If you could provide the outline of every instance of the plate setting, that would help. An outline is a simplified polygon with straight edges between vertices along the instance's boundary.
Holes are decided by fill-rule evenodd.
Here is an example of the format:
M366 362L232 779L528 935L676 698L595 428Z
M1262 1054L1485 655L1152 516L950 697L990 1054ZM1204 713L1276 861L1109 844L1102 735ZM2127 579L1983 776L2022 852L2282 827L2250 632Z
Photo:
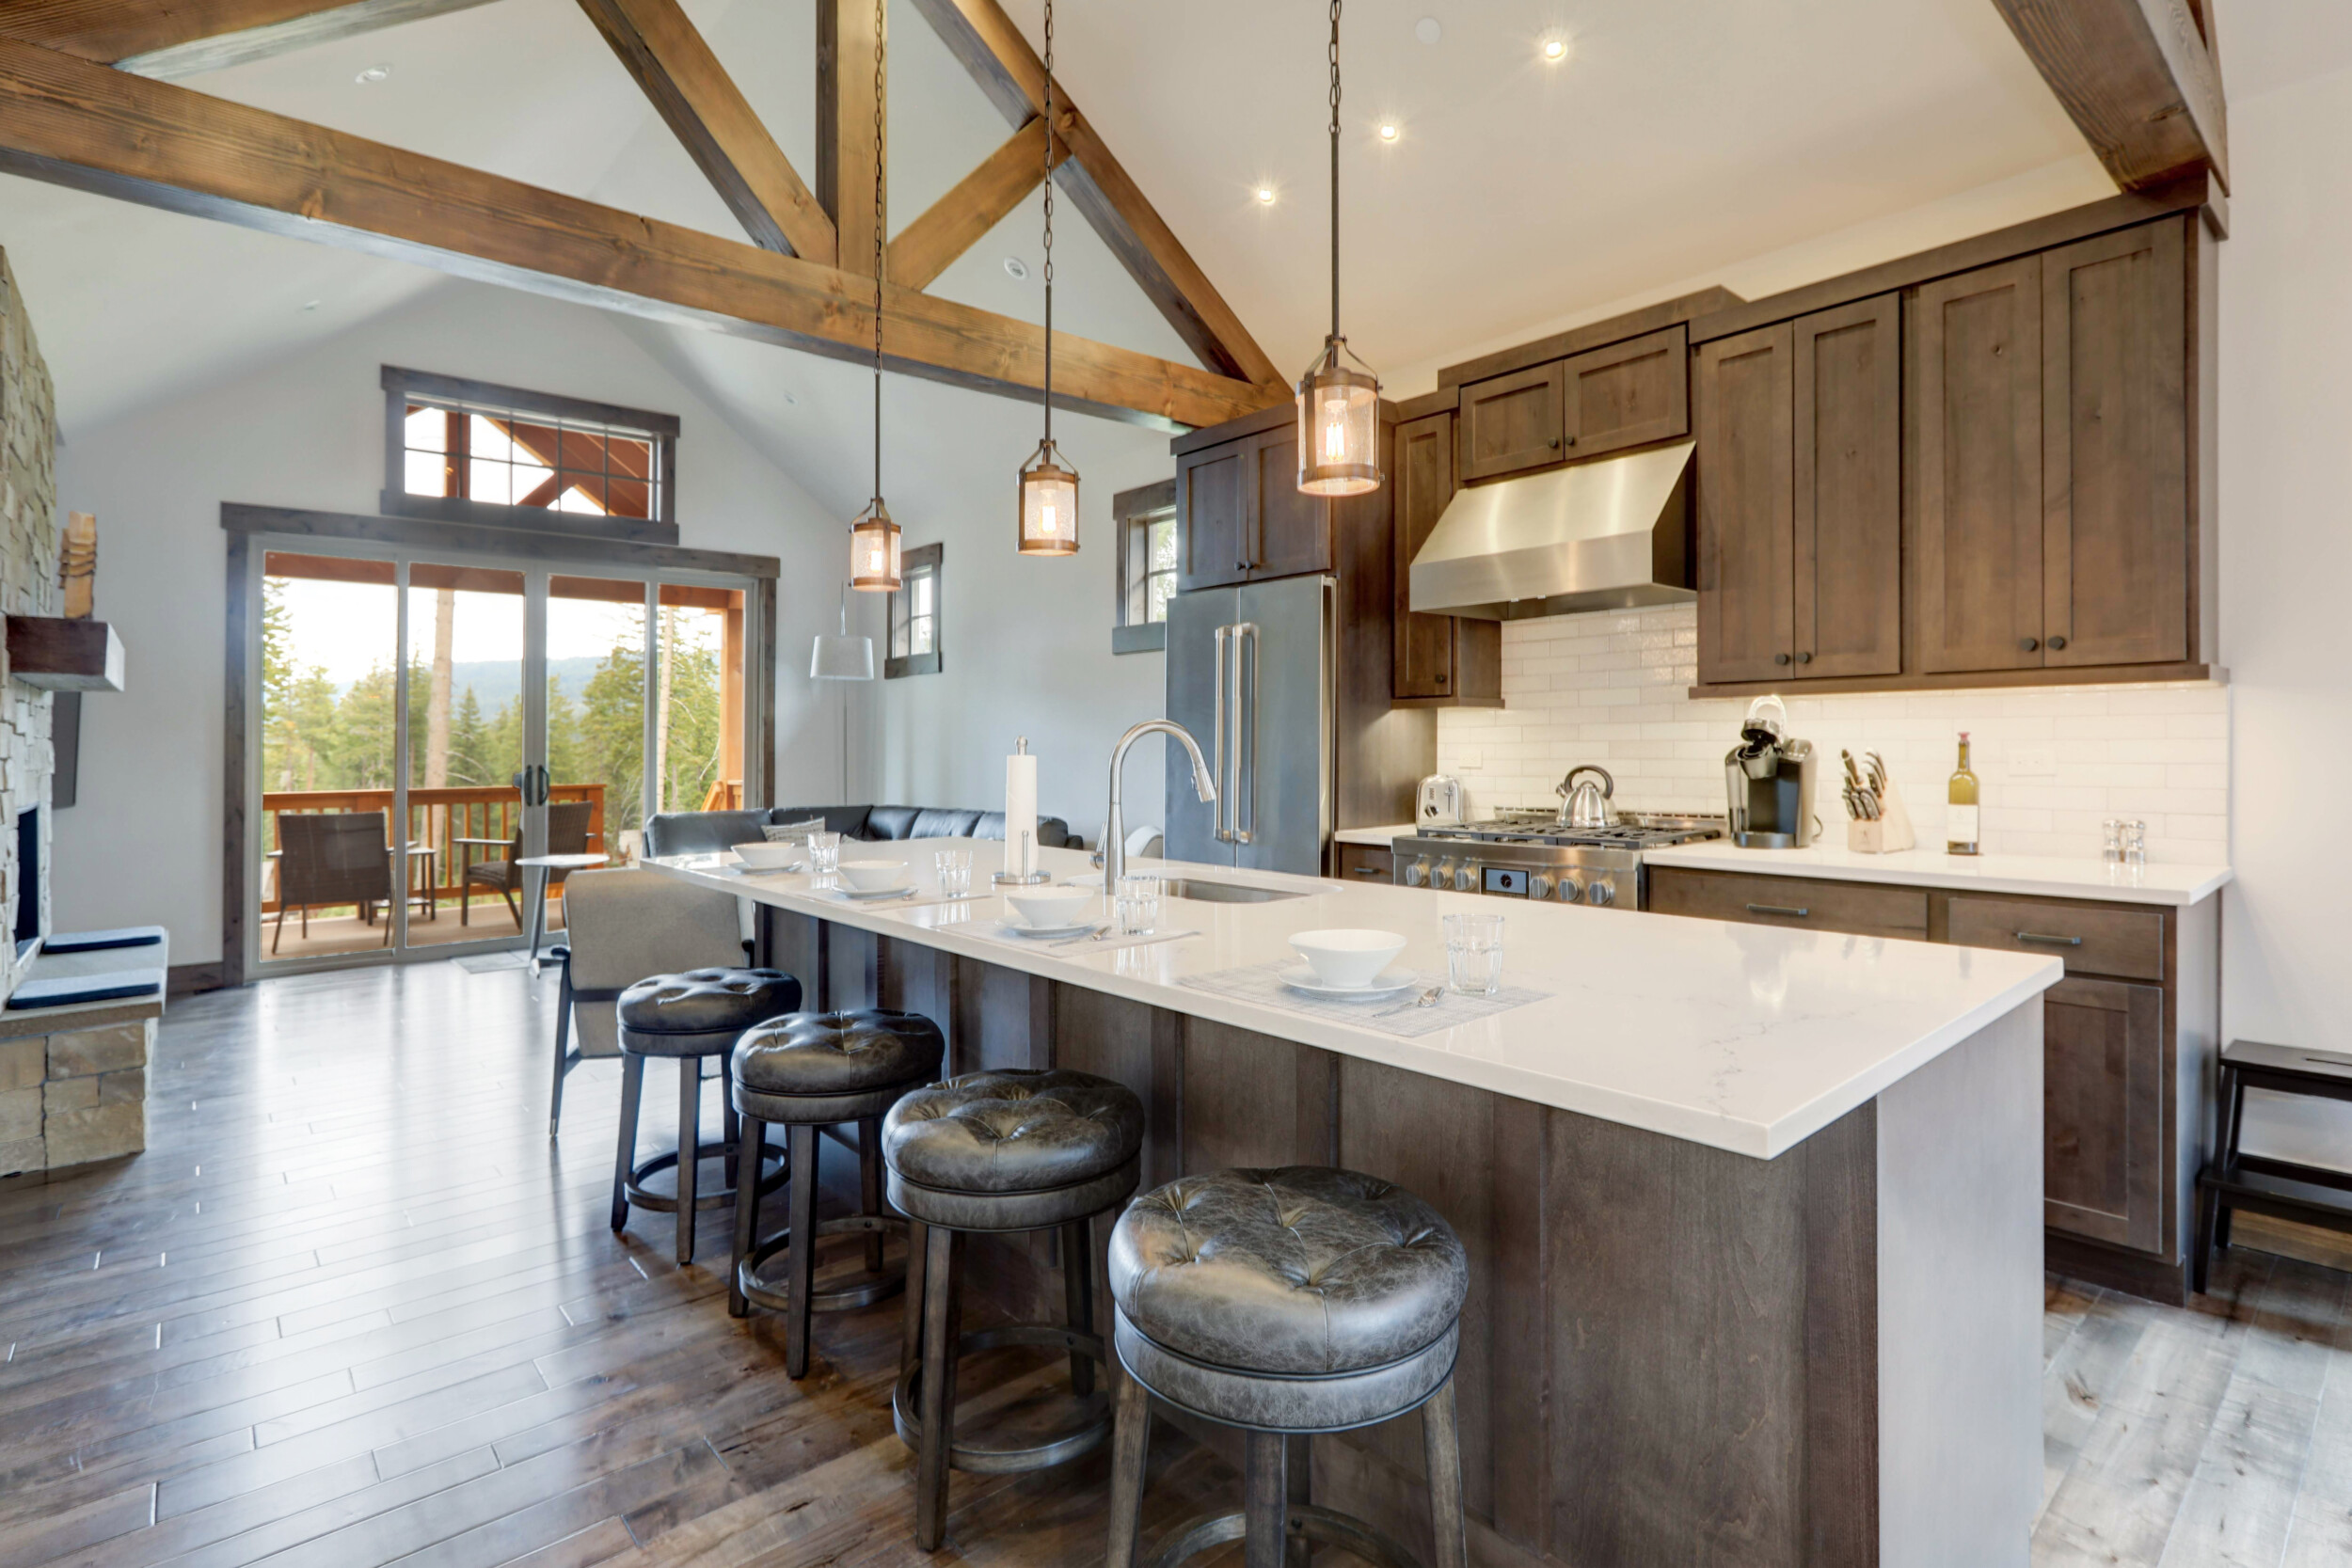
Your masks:
M864 901L876 900L903 896L914 891L914 884L911 881L892 887L873 890L861 890L847 886L839 886L832 890L848 899Z
M1011 918L1000 923L1003 929L1008 933L1028 939L1039 940L1068 937L1093 931L1104 923L1098 919L1089 919L1070 923L1060 923L1045 926L1028 926Z
M1283 968L1277 977L1286 986L1303 992L1333 1000L1351 1001L1370 1001L1389 998L1423 983L1422 977L1410 970L1391 968L1380 973L1368 987L1335 987L1327 985L1317 977L1311 966L1302 962Z

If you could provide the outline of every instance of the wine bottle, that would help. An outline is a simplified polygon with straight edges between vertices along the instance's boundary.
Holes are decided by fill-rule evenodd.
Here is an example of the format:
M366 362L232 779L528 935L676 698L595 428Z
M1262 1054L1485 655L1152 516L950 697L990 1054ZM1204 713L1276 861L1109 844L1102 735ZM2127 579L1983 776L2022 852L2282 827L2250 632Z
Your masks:
M1978 779L1970 768L1970 745L1968 732L1960 732L1958 768L1950 777L1947 792L1947 854L1975 856L1979 853L1979 791Z

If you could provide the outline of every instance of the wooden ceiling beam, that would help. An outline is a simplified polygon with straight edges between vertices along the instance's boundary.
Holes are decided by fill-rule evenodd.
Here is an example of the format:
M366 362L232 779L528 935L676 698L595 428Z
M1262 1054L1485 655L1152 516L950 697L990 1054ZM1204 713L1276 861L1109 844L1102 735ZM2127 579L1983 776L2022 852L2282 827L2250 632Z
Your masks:
M583 9L755 243L771 249L830 264L835 261L835 227L675 0L579 0Z
M2228 184L2226 106L2220 76L2201 6L2195 0L1993 0L2026 54L2121 189L2131 193L2207 168L2226 191Z
M923 289L1020 205L1043 182L1046 132L1042 118L1033 117L987 159L888 244L886 272L891 281L903 288ZM1069 156L1067 147L1056 144L1057 166Z
M695 325L855 362L872 353L872 282L825 265L624 212L18 42L0 39L0 169L151 206L338 245L662 321ZM1028 401L1041 388L1043 338L1039 326L895 286L887 290L886 365L901 372ZM1086 411L1169 429L1218 423L1268 404L1270 389L1112 345L1056 335L1057 398Z
M1055 135L1070 148L1071 159L1057 169L1056 179L1146 294L1202 363L1225 374L1288 391L1286 381L1073 103L1057 73ZM1043 64L996 0L915 0L915 5L1008 120L1016 127L1043 111Z
M886 148L877 135L877 56L887 32L876 33L876 8L871 0L816 0L817 56L817 195L837 230L836 265L853 275L871 277L877 263L877 245L887 232ZM878 226L876 190L878 176L882 182L882 215ZM887 83L879 86L886 103Z
M0 35L157 79L175 80L410 22L469 8L489 0L0 0Z

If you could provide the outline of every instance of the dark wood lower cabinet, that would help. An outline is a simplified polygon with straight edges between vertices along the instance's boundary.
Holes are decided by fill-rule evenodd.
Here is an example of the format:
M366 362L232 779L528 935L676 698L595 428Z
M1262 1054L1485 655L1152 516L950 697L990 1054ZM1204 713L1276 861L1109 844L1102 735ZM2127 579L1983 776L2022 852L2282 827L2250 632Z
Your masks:
M2161 1252L2163 1240L2164 1155L2164 992L2158 986L2069 978L2046 994L2044 1002L2044 1223L2056 1229L2143 1251Z
M1342 843L1335 846L1334 876L1350 881L1372 880L1386 882L1392 879L1392 854L1386 847Z

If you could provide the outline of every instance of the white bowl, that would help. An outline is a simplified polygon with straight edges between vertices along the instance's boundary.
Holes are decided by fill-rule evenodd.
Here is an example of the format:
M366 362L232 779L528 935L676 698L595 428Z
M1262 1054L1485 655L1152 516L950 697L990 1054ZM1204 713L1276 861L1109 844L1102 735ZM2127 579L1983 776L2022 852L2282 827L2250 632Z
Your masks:
M906 865L904 862L893 860L842 860L838 865L839 875L855 890L863 892L882 892L900 885L905 879Z
M1055 886L1041 886L1007 891L1006 897L1026 925L1041 927L1072 924L1095 895L1088 889Z
M732 846L733 854L745 867L756 870L781 870L792 866L805 856L805 846L799 843L761 841Z
M1407 943L1405 936L1382 930L1359 928L1327 928L1295 933L1289 939L1293 947L1304 958L1323 984L1338 989L1368 988Z

